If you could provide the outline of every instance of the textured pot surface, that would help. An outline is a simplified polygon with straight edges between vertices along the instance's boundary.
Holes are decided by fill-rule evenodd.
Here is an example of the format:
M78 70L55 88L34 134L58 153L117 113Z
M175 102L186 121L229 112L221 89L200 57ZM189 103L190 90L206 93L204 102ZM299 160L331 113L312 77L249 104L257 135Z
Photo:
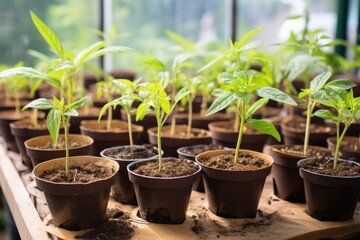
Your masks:
M66 229L73 230L86 229L95 227L104 221L111 187L115 180L115 175L119 168L118 164L113 161L98 157L88 156L79 156L75 157L70 157L69 162L70 166L75 165L80 165L88 163L94 164L102 167L102 168L111 175L104 179L86 183L54 183L40 178L44 171L51 169L65 168L65 158L60 158L41 163L34 168L33 173L38 187L43 190L55 225L60 226Z
M343 221L352 219L360 194L360 176L351 177L331 176L312 172L303 168L300 168L300 175L304 180L305 191L307 206L307 208L309 215L319 220L326 221ZM297 162L300 164L309 160L310 159L304 159ZM359 165L359 163L353 162L351 163ZM339 161L345 161L344 159Z
M134 173L132 170L136 168L139 164L143 164L147 161L154 161L152 160L146 160L144 161L139 161L128 165L129 179L133 182L138 202L139 208L140 216L150 222L156 223L175 224L180 224L184 222L186 218L186 213L188 206L193 183L198 179L201 169L197 163L189 160L187 164L196 164L198 170L192 174L187 176L169 178L153 177L144 176ZM172 160L177 161L177 158Z
M205 191L209 206L210 211L219 216L229 218L252 218L256 217L257 209L266 178L270 173L273 160L270 156L258 152L247 150L241 150L240 153L249 155L263 159L269 166L253 171L234 171L224 170L208 167L201 162L204 157L232 153L236 150L215 150L202 153L196 157L196 161L201 165L203 172Z

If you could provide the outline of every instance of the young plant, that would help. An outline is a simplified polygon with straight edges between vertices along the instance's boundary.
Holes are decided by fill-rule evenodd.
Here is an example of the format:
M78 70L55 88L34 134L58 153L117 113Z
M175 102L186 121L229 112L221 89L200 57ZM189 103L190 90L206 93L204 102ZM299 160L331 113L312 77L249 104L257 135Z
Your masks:
M266 105L269 99L280 102L296 106L296 102L285 93L277 89L271 87L263 86L261 82L255 80L254 71L242 71L238 72L236 71L232 73L225 72L220 74L218 78L224 82L223 88L217 90L217 97L213 103L209 108L206 115L210 115L228 107L234 104L240 119L238 140L237 141L234 159L234 164L238 163L239 152L245 127L248 123L253 128L263 133L271 135L280 141L280 136L275 127L270 123L264 120L260 120L252 119L252 115L263 106ZM254 102L251 102L256 95L259 99Z
M112 76L109 76L105 79L107 80L101 81L96 83L97 89L97 98L99 99L103 96L104 96L108 104L109 103L113 100L114 93L115 95L114 80ZM111 126L113 115L113 110L112 108L108 108L107 123L106 128L108 132L111 128ZM104 112L100 112L99 116L99 120L105 112L104 110Z
M316 103L314 96L320 91L327 88L342 89L349 89L355 86L357 86L349 80L336 80L326 83L331 76L331 72L327 71L316 76L310 83L310 88L302 89L298 96L301 99L306 103L307 107L307 113L304 144L303 156L307 156L308 147L310 131L310 127L311 119Z
M66 161L65 165L66 177L70 176L69 175L69 166L68 162L69 154L69 142L68 138L69 132L69 123L72 116L78 116L78 112L76 110L83 104L86 99L86 96L80 99L71 103L72 104L66 104L63 98L60 100L54 96L52 102L44 98L40 98L33 101L26 105L23 109L24 110L31 108L43 110L50 110L47 116L47 125L54 147L58 144L58 140L60 127L61 123L64 129L65 141L65 155Z
M141 120L148 114L152 114L155 116L157 123L157 137L158 149L159 153L163 152L162 151L161 138L162 127L165 123L167 119L174 109L177 103L190 92L188 88L182 88L176 95L172 104L170 98L165 91L166 85L166 81L162 81L153 83L149 83L146 85L141 86L138 95L139 98L142 102L137 109L136 116L136 121ZM159 172L163 167L162 154L159 155Z
M315 101L334 110L333 112L326 109L322 109L315 112L314 115L325 119L330 120L335 123L337 132L336 139L336 144L333 168L336 169L338 161L341 143L349 127L354 120L360 120L360 97L353 97L353 90L347 91L342 89L334 88L327 88L317 93L314 97ZM343 129L340 128L341 124L345 125Z
M112 110L111 107L116 108L116 106L121 105L124 109L125 110L127 115L128 125L129 138L130 146L133 146L132 126L131 117L131 111L132 105L135 99L137 99L137 95L136 93L138 86L138 82L141 80L132 81L125 79L116 79L118 80L113 80L113 82L119 91L121 95L122 96L118 98L108 102L108 103L104 105L100 112L98 121L99 120L100 122L101 117L102 117L106 110ZM110 129L109 122L109 118L111 124L111 117L110 119L108 115L108 125L109 129L108 130Z

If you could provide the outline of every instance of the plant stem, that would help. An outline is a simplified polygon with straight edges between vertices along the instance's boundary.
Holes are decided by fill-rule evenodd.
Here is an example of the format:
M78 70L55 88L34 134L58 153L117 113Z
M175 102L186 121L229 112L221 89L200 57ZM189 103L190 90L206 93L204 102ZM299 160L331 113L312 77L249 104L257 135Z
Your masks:
M109 107L108 110L107 125L107 131L110 131L111 127L112 121L113 110L112 107Z
M158 124L157 133L157 141L159 157L159 170L160 172L163 166L162 155L161 136L162 124L161 125L160 113L157 117L157 126Z
M193 109L192 105L193 101L194 98L192 93L189 94L188 109L188 117L187 134L187 138L191 138L190 137L192 126L192 121Z
M351 123L346 121L345 126L340 137L339 136L339 124L337 124L337 140L335 152L334 161L333 169L336 169L337 167L338 158L339 156L341 143Z
M36 129L38 126L38 109L34 108L33 111L33 124Z
M67 117L65 117L63 121L64 130L65 140L65 168L66 178L70 177L69 176L69 141L68 137L69 131L69 126L68 128L69 120L71 120Z
M132 148L133 144L133 141L132 128L131 116L130 111L127 111L128 128L129 136L130 145Z
M307 108L307 113L306 124L305 135L304 144L303 155L306 156L307 156L308 151L309 137L310 133L311 117L313 111L314 105L310 94L309 96Z
M19 92L15 92L15 108L16 114L20 114L20 99Z
M207 97L203 92L202 97L201 107L200 114L201 116L205 116L206 110L207 112L207 105L208 99L207 101Z
M176 112L176 108L175 108L171 118L171 123L170 136L172 136L172 138L175 134L176 124L176 120L175 116L177 111Z
M240 118L240 126L238 138L236 146L235 154L234 159L234 164L237 164L238 162L238 158L240 147L242 140L244 128L245 124L244 123L243 118Z

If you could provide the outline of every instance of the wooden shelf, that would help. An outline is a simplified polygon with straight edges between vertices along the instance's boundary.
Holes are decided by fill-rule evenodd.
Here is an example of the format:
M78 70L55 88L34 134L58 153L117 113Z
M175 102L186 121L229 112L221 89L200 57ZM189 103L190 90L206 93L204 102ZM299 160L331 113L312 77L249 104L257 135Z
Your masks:
M144 221L137 221L137 207L120 204L111 199L109 203L109 208L116 209L129 213L131 222L135 227L135 234L133 239L180 239L288 239L298 239L307 240L327 238L336 239L347 239L360 236L360 204L358 204L353 220L342 222L323 222L315 220L306 214L305 204L294 204L278 199L273 193L271 175L267 179L259 205L258 216L254 219L226 219L218 217L206 209L207 204L205 194L197 192L192 193L186 221L180 225L171 225L151 224ZM34 239L38 240L59 238L69 240L73 239L78 232L67 231L49 224L51 220L43 193L37 189L30 172L22 167L19 155L5 150L0 143L0 183L13 215L22 239ZM195 232L193 227L198 227L202 231Z

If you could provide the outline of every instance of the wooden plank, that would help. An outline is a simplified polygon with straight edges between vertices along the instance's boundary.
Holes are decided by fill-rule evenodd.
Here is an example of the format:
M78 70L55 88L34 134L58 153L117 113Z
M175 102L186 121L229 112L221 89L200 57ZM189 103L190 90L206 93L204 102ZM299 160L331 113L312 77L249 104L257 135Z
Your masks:
M10 159L9 158L2 144L0 144L0 183L5 197L7 201L12 214L22 240L41 240L50 239L49 235L45 231L45 227L40 218L34 206L26 189L21 180L19 175Z

